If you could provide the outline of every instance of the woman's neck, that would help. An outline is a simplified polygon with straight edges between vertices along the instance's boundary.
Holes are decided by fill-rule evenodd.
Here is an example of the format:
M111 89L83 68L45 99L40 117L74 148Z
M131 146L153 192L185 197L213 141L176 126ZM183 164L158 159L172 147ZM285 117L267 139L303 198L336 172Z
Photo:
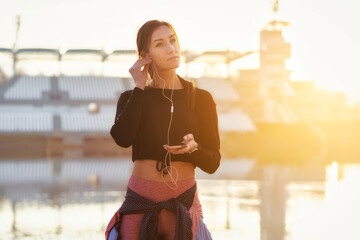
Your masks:
M153 87L160 88L170 89L174 88L175 89L179 89L183 88L183 87L179 78L177 75L175 70L171 70L167 71L158 71L156 75L156 73L154 73L153 79L149 85ZM165 87L164 85L165 83Z

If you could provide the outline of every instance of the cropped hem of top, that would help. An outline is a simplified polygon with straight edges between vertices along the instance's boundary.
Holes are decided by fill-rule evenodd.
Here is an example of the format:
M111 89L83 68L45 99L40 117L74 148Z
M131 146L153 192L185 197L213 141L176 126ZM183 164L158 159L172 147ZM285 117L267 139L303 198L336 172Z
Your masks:
M144 90L136 87L132 90L125 91L120 96L117 105L117 109L114 123L110 131L110 133L117 145L126 148L132 146L132 160L151 159L163 162L167 152L162 146L167 143L167 135L169 126L169 145L176 145L183 141L183 136L192 133L196 142L198 143L198 150L188 154L171 154L171 161L177 161L190 162L204 171L208 173L214 173L219 166L221 157L220 152L220 144L218 128L218 121L216 105L211 94L207 91L193 86L191 82L179 77L184 89L174 89L172 98L174 109L171 117L171 104L170 100L173 89L163 89L146 86ZM189 98L193 98L195 103L192 109ZM168 125L172 116L172 125ZM164 97L163 92L168 98Z

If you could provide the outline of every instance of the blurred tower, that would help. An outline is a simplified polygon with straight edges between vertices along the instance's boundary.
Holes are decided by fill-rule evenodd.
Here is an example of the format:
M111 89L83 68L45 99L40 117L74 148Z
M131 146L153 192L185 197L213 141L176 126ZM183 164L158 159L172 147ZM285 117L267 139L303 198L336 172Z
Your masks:
M289 22L279 21L276 19L276 15L279 9L279 4L278 0L274 0L273 4L274 20L266 24L266 26L260 31L260 58L259 81L259 94L262 104L261 117L263 122L293 122L297 119L288 106L287 101L287 97L293 95L294 93L289 84L290 78L290 71L286 69L285 62L290 57L291 47L290 43L286 43L283 37L282 32L283 28L289 25Z
M17 63L16 55L18 40L19 32L21 23L21 19L20 15L17 15L16 18L16 30L14 42L12 47L13 55L13 76L17 75L16 74L16 61Z

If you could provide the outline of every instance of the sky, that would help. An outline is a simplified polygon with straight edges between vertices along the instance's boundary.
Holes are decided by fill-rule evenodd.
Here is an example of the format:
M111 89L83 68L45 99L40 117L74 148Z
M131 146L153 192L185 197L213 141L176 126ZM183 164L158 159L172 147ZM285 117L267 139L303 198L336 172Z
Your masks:
M21 28L18 41L18 48L29 47L58 48L63 51L69 48L102 48L109 52L115 49L136 49L136 32L143 23L151 19L157 19L169 21L176 29L182 49L200 52L207 50L228 50L247 51L259 49L259 33L266 23L274 18L271 6L271 0L224 0L220 1L202 0L184 0L180 1L162 0L142 0L132 1L110 0L0 0L0 47L11 47L15 37L15 15L21 15ZM360 2L356 0L280 0L277 19L290 22L289 26L284 29L285 40L291 43L291 57L287 62L287 67L292 70L291 80L296 81L313 80L320 86L332 90L340 90L346 92L351 102L360 101L360 74L358 70L360 66L360 29L358 25L360 21ZM251 68L258 68L258 62L250 57L243 60L242 67Z

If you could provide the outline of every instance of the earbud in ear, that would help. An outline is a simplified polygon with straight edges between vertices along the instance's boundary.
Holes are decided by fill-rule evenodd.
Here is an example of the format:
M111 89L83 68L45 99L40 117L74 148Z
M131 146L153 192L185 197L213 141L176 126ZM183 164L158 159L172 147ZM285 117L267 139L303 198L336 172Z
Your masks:
M149 54L143 51L140 53L140 56L143 58L149 57Z

